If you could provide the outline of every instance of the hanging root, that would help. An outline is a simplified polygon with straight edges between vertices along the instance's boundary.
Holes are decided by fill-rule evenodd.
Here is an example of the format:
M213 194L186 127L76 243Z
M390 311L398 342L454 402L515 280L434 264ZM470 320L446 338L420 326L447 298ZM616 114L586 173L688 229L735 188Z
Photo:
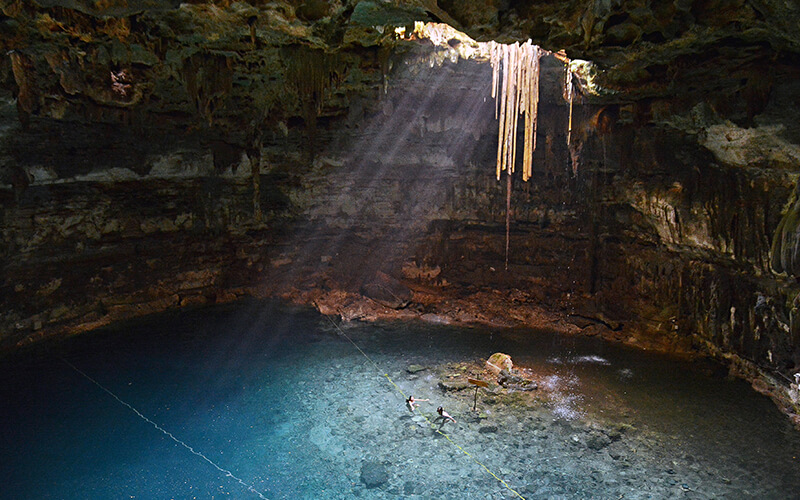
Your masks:
M523 180L527 181L532 176L532 162L536 144L536 135L538 123L540 60L543 51L529 41L523 44L515 43L511 45L492 43L490 47L490 61L493 69L492 96L497 102L495 115L499 122L496 176L499 181L502 171L514 172L516 161L518 115L525 114L523 141Z
M525 114L523 141L522 176L525 183L532 175L533 156L537 143L540 61L543 50L529 41L521 45L516 42L512 45L500 44L490 41L490 62L493 69L492 86L492 97L496 100L495 117L498 121L498 141L496 167L496 176L499 182L503 171L507 171L505 268L508 269L510 235L512 174L516 164L517 130L519 115ZM569 65L569 60L559 54L558 58L566 63L567 69L565 89L570 111L567 139L569 145L572 125L572 75Z

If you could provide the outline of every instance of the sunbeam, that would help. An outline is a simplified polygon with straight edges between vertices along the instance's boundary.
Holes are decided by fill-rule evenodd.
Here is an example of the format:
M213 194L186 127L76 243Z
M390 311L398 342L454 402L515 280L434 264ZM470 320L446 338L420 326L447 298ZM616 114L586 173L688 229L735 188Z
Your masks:
M296 258L291 265L277 273L269 272L264 279L280 281L280 288L292 287L323 268L332 267L326 274L339 277L346 289L357 290L379 272L396 274L405 259L412 257L415 239L433 220L444 217L452 180L458 177L479 144L477 140L491 123L491 104L486 97L490 89L491 69L488 64L463 61L454 69L448 62L441 66L420 68L405 66L392 74L386 95L382 96L382 111L369 116L366 124L356 129L357 139L347 142L345 154L337 153L343 145L336 143L330 151L323 149L317 156L334 161L338 172L332 177L337 180L317 189L325 190L317 202L307 210L310 232L299 233L286 244ZM329 267L319 262L319 256L330 256ZM387 207L387 193L392 193L392 205ZM328 225L331 219L337 219L335 228ZM402 173L395 168L398 164L405 165ZM419 153L427 149L432 152L429 156ZM461 83L453 86L454 75Z

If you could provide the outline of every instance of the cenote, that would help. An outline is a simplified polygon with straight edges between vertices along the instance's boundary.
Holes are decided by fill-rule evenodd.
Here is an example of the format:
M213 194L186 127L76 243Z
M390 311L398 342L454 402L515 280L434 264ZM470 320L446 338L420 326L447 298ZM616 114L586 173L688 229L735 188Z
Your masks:
M515 328L455 327L413 322L344 323L306 308L289 307L277 302L249 302L153 316L46 346L4 362L1 376L2 498L277 498L792 498L800 491L800 440L796 431L768 398L756 394L744 381L727 378L717 364L685 361L608 344L604 341ZM476 376L495 351L510 354L516 368L538 383L537 390L519 391L496 386L479 388L476 411L473 387L458 383L467 375ZM434 421L437 406L443 406L457 423ZM404 403L407 394L423 401L413 414Z
M421 0L11 0L0 2L0 491L1 499L605 499L800 499L800 8L782 0L561 1L557 2Z

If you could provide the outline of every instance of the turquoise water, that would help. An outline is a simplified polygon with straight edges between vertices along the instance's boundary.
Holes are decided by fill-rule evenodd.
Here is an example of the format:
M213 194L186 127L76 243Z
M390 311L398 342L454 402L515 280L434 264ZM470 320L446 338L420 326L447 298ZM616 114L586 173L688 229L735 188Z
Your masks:
M245 303L232 306L154 317L88 335L3 360L0 370L0 499L325 498L604 498L800 498L800 436L767 399L753 392L744 382L724 378L713 364L683 362L605 344L598 340L567 338L541 331L457 328L424 324L346 324L340 331L324 316L271 303ZM480 391L477 412L472 412L474 390L444 391L438 383L498 351L507 353L541 385L538 391L507 396ZM432 420L440 404L458 421L432 427L423 416ZM407 410L401 393L427 399L414 414ZM411 364L426 368L412 374Z

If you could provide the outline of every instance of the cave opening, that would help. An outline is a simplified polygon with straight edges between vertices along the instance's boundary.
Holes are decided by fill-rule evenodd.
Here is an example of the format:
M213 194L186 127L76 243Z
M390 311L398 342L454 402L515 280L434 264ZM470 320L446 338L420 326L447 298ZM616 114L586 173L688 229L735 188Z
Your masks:
M3 497L216 496L279 498L530 498L747 496L778 499L797 489L800 348L797 268L798 77L790 30L736 32L718 17L694 24L694 10L682 5L634 10L597 1L581 11L511 3L329 1L120 3L52 2L4 5L0 25L6 56L0 65L0 333L4 470L12 479ZM738 23L785 22L732 4Z

